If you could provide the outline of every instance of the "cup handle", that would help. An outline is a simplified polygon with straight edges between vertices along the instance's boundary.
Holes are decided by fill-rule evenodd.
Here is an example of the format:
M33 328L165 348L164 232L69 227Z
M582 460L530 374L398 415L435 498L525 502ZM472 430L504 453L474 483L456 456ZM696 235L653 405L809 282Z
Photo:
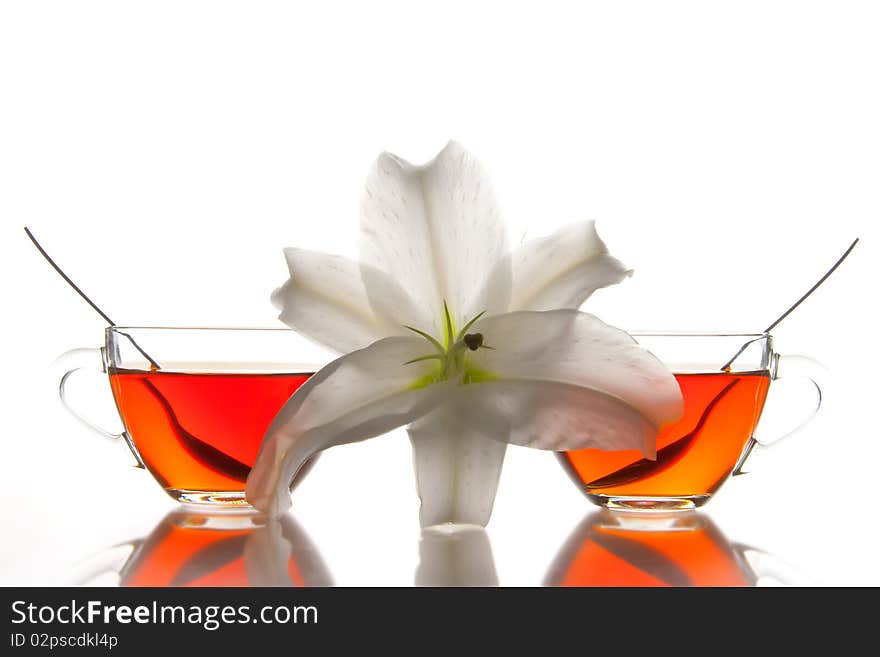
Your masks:
M807 381L814 387L816 396L814 405L803 419L793 428L777 436L768 439L759 435L753 435L749 440L732 474L734 476L745 474L749 471L743 469L756 446L767 448L777 444L802 430L806 425L810 423L820 410L823 399L823 390L827 388L828 371L821 363L809 357L800 355L790 355L782 356L774 354L771 370L771 377L773 381L785 379L802 379ZM757 432L761 432L759 423Z
M773 380L793 379L795 378L807 380L815 389L816 396L815 404L801 422L792 429L775 438L768 440L756 437L758 444L765 447L776 444L800 431L815 417L821 407L823 399L823 390L826 386L827 370L821 363L809 357L800 355L788 355L784 356L776 355L773 371Z
M78 348L66 352L57 358L53 364L65 368L65 372L61 377L58 390L61 403L68 412L83 425L106 438L115 440L123 437L124 433L115 433L107 430L90 421L77 411L68 401L67 391L70 384L70 377L80 371L102 372L107 370L104 366L103 349L87 348Z

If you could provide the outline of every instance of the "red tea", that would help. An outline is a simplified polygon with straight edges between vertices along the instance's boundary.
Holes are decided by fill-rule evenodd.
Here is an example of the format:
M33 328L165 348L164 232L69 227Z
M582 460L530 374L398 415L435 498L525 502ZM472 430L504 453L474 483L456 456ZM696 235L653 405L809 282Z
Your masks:
M607 451L589 449L559 453L559 458L579 486L591 496L610 497L693 497L696 505L708 499L731 473L754 431L765 400L770 381L768 371L726 372L676 374L684 402L684 415L676 422L662 427L657 437L657 460L644 459L638 450Z
M246 479L255 461L266 429L286 401L311 375L304 373L187 373L156 371L151 372L116 369L110 371L109 378L120 416L145 466L168 491L214 491L223 492L244 491Z

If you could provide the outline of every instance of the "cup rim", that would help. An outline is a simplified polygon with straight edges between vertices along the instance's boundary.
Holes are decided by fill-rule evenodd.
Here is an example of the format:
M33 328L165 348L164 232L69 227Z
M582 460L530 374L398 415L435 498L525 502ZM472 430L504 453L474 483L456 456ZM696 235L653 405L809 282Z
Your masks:
M106 327L105 332L114 332L136 330L191 331L227 331L270 332L288 332L297 333L294 329L283 327L253 327L231 326L178 326L156 325L116 325Z
M772 334L765 332L747 332L716 330L717 331L695 331L661 330L641 329L639 330L626 331L632 336L655 337L725 337L748 338L756 339L772 337Z
M621 329L633 336L652 337L693 337L698 338L709 337L766 338L772 337L772 334L765 332L750 332L727 330L699 330L693 331L669 329L641 329L633 330ZM179 326L157 325L117 325L105 327L105 331L109 332L125 330L197 331L219 331L264 332L287 332L299 334L295 329L284 327L257 327L235 326Z

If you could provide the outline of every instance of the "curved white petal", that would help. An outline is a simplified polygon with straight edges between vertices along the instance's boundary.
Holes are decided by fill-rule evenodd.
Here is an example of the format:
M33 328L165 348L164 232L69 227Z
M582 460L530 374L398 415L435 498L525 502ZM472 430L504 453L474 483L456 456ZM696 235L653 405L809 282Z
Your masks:
M683 410L681 391L672 373L655 357L624 331L610 326L590 314L564 309L544 312L522 311L480 319L471 330L483 334L485 343L495 348L469 352L468 356L475 365L505 381L539 381L569 384L591 389L618 399L637 410L656 428L679 417Z
M419 548L419 564L416 571L415 586L498 586L498 578L489 538L485 530L479 527L467 526L437 527L422 530Z
M507 381L499 380L472 385L458 415L474 430L491 439L508 441L513 444L540 449L558 451L589 448L609 450L638 449L648 458L655 458L657 429L632 406L614 397L586 387L547 381Z
M429 411L448 395L450 386L438 384L415 388L413 384L419 377L430 375L432 361L403 364L430 351L430 347L422 338L390 337L341 357L323 368L300 387L279 412L266 432L254 467L247 481L247 499L254 507L271 515L277 515L290 507L289 485L296 473L311 456L328 447L362 440L379 435L417 419Z
M597 289L618 283L633 273L619 261L610 255L607 248L598 235L593 220L569 225L548 236L531 240L514 250L509 256L512 275L510 310L549 310L561 308L577 308Z
M506 236L487 177L475 159L458 144L451 142L431 162L423 166L415 166L396 156L386 153L379 157L367 179L361 210L361 258L364 263L389 274L391 278L405 286L424 312L432 318L433 325L417 327L442 336L443 301L446 300L458 326L492 302L492 310L506 308L506 298L509 293L509 275L495 273L493 289L485 288L486 281L506 252ZM373 298L375 292L368 288L367 293Z
M413 449L418 494L421 500L420 521L422 527L449 523L485 526L490 519L507 445L497 439L489 439L481 435L467 422L463 422L455 403L447 403L411 425L408 430ZM506 436L498 436L502 441Z
M423 323L427 319L420 316L408 294L393 280L384 273L342 257L288 247L284 252L290 273L290 279L273 293L272 301L281 311L279 317L284 323L317 342L342 353L363 347L382 338L405 333L404 324ZM378 304L372 303L365 290L368 285L373 291L373 298L380 300Z

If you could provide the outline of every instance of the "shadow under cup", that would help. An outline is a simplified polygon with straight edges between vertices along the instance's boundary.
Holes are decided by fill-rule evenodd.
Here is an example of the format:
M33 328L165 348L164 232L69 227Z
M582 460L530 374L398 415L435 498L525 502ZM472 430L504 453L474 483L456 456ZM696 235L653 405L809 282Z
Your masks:
M661 427L657 434L657 460L646 460L638 450L607 451L588 449L558 453L558 457L576 484L593 503L610 508L636 510L665 510L694 508L705 504L731 474L740 468L756 444L754 434L763 409L771 381L777 378L777 369L780 358L773 350L771 336L766 334L711 335L707 334L635 334L634 338L669 367L678 381L684 401L684 411L680 419Z
M308 377L329 360L327 353L305 341L291 330L278 329L128 328L108 327L102 358L119 415L126 431L118 437L124 438L141 466L148 470L170 496L182 502L246 507L245 490L247 477L256 459L265 432L278 411ZM303 467L293 485L306 473Z

